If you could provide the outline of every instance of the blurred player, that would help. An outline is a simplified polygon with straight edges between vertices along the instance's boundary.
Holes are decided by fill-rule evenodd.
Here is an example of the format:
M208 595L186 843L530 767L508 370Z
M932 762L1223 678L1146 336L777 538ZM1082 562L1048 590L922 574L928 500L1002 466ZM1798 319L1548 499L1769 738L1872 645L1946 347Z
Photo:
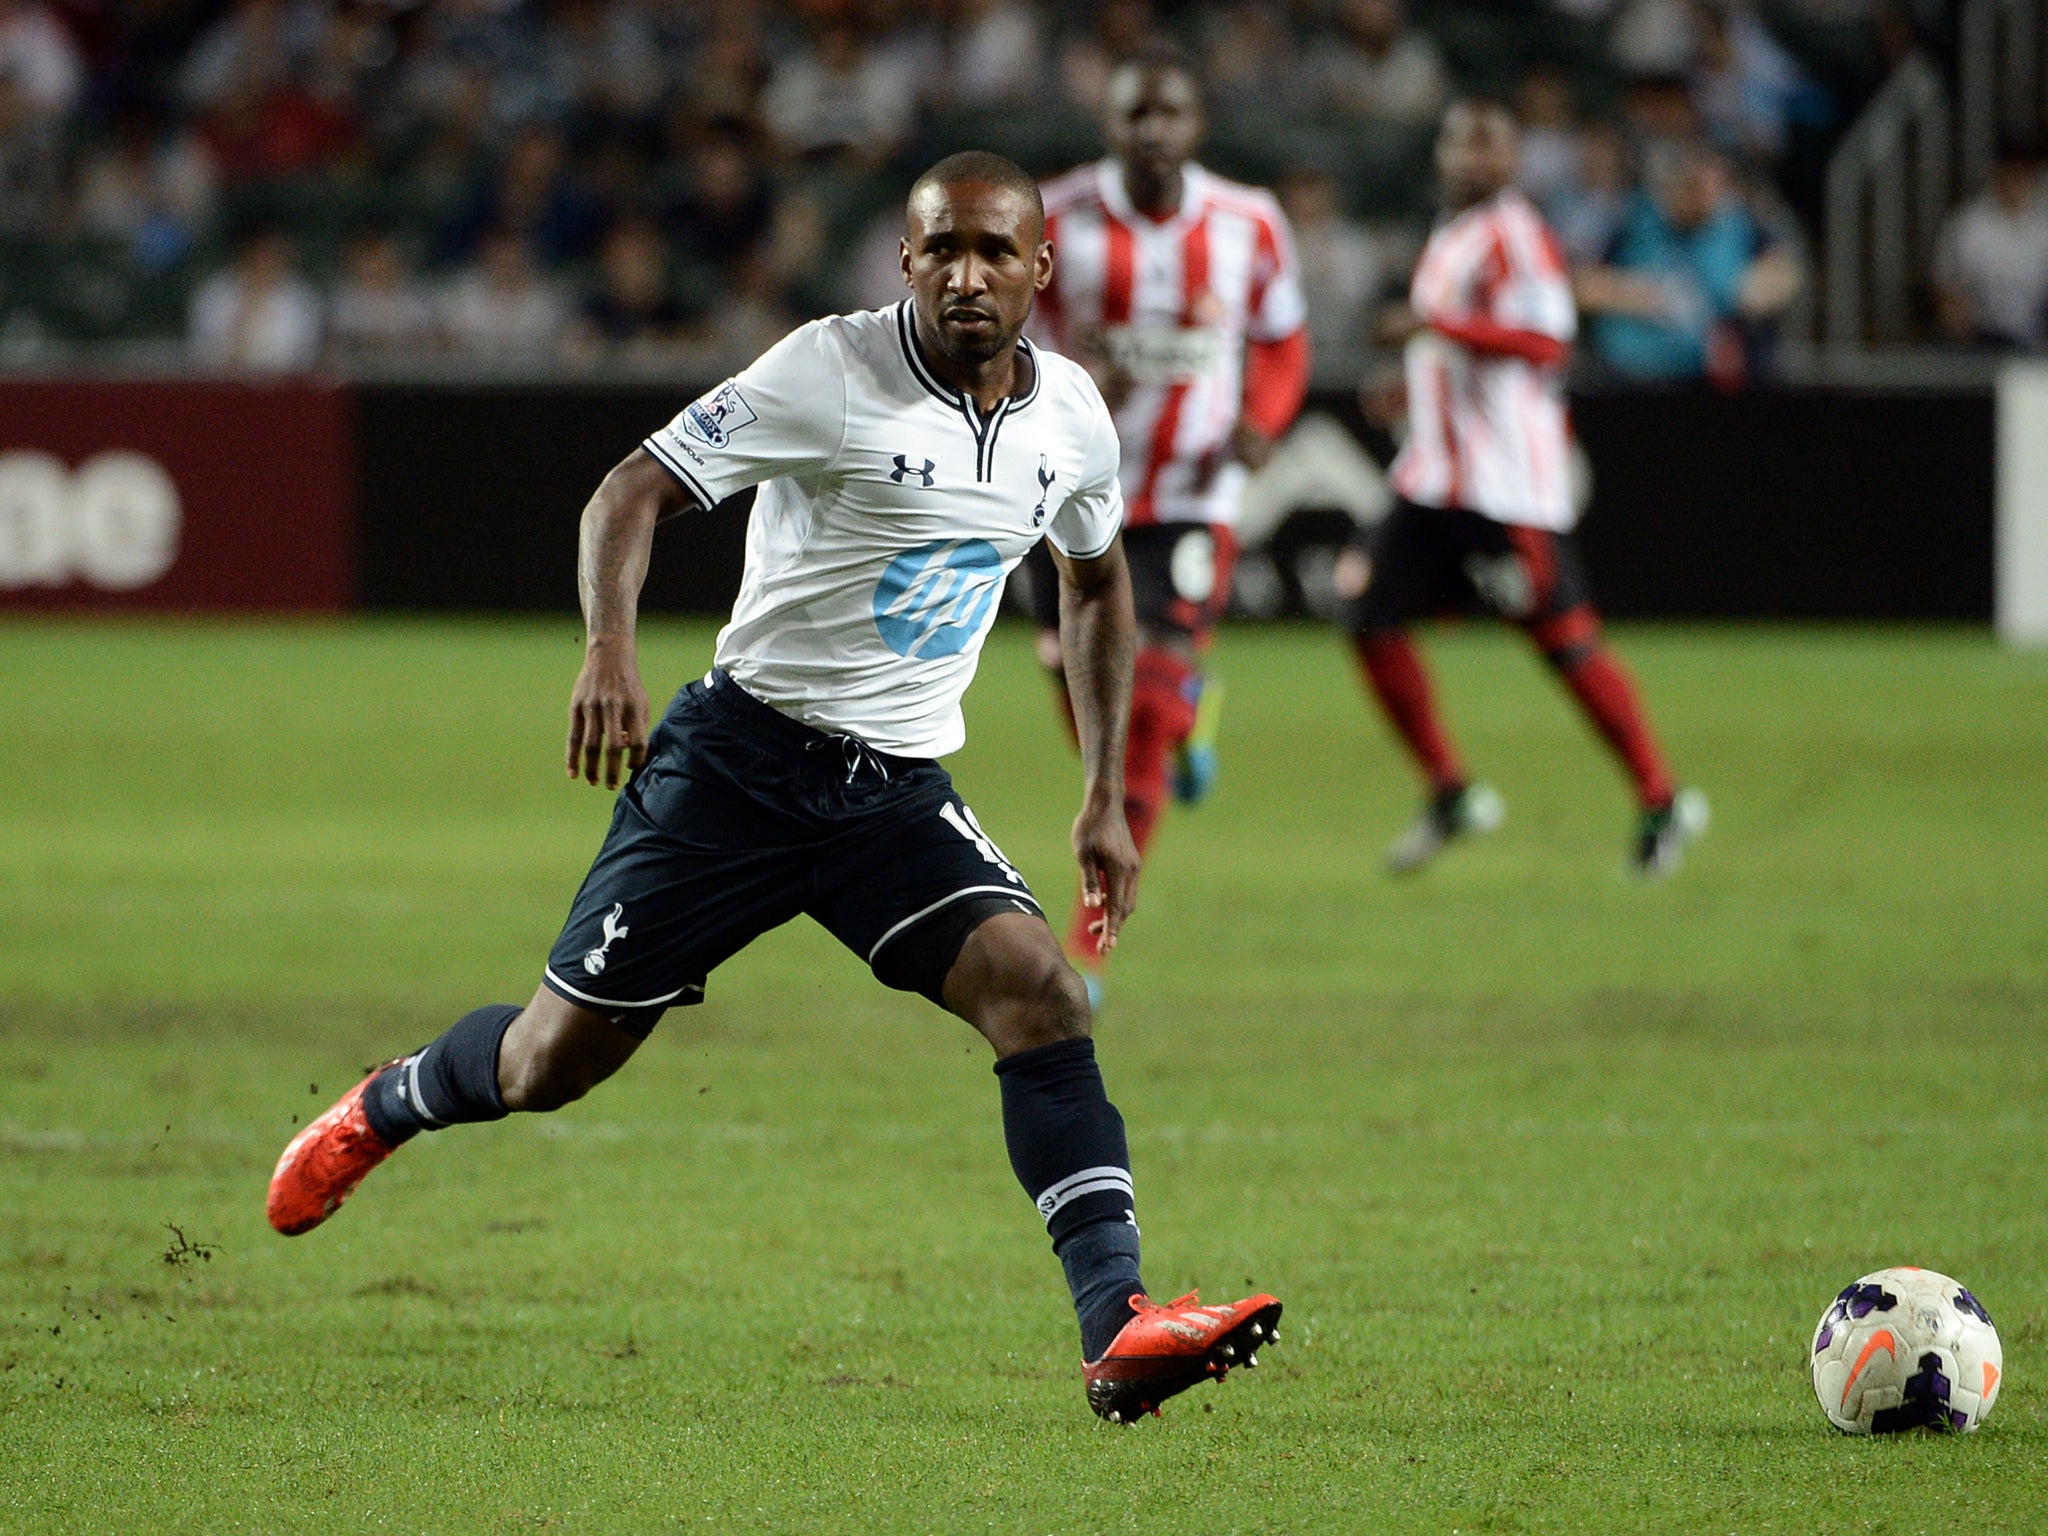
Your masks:
M1185 62L1163 49L1123 63L1109 80L1103 133L1111 155L1051 181L1045 187L1048 232L1059 256L1039 312L1049 342L1088 366L1114 415L1122 449L1126 544L1140 629L1125 784L1125 813L1141 853L1148 845L1170 789L1190 802L1205 794L1214 777L1213 730L1220 689L1206 689L1197 662L1227 604L1236 546L1233 530L1247 470L1264 464L1305 398L1309 364L1305 309L1288 226L1270 193L1227 181L1191 161L1206 126L1197 82ZM1032 585L1041 627L1040 660L1056 677L1062 673L1055 585L1041 567ZM1068 952L1091 970L1104 960L1082 907L1067 936Z
M1518 152L1517 126L1504 106L1464 100L1446 113L1435 156L1450 210L1420 255L1407 305L1387 317L1382 334L1404 344L1408 437L1390 472L1398 504L1374 532L1364 561L1354 561L1347 620L1365 677L1428 782L1427 803L1387 856L1395 874L1421 869L1457 836L1496 829L1505 812L1494 790L1471 781L1437 714L1426 672L1406 627L1415 619L1478 604L1519 625L1540 650L1629 773L1641 808L1630 860L1644 876L1668 874L1708 820L1704 796L1674 786L1628 673L1606 647L1570 531L1574 518L1568 472L1570 439L1562 373L1577 325L1568 278L1553 234L1514 184Z
M652 436L605 479L583 515L579 567L588 652L570 702L567 771L611 788L632 774L530 1003L479 1008L426 1047L373 1073L288 1145L273 1176L267 1214L278 1231L297 1235L323 1222L379 1163L418 1132L566 1105L625 1064L667 1008L700 1002L709 972L763 933L805 912L853 950L886 985L919 992L973 1024L994 1046L1009 1157L1062 1259L1081 1328L1086 1396L1098 1415L1126 1422L1270 1342L1281 1305L1269 1295L1206 1308L1192 1294L1162 1308L1144 1297L1126 1131L1097 1070L1086 993L1025 885L934 761L963 744L961 705L1008 571L1043 536L1055 547L1087 790L1072 836L1100 944L1112 946L1132 905L1139 866L1119 796L1134 638L1112 423L1081 369L1020 339L1053 262L1036 183L1006 159L974 153L942 160L912 188L901 255L909 301L804 326ZM651 737L633 635L656 522L757 485L742 588L709 675L680 691Z

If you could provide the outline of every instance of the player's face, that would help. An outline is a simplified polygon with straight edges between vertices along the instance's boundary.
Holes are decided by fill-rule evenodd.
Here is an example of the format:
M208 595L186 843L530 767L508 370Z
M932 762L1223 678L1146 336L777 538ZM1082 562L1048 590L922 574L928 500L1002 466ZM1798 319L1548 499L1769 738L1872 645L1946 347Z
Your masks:
M1154 181L1171 179L1194 153L1205 127L1201 104L1193 81L1179 69L1133 66L1117 70L1109 83L1104 132L1110 151L1127 167Z
M974 182L924 187L910 205L901 261L923 337L934 340L948 359L972 366L990 361L1016 342L1030 314L1035 293L1050 281L1053 253L1043 238L1043 222L1032 199L1020 190Z
M1514 123L1505 111L1494 107L1480 107L1462 103L1454 104L1447 113L1436 146L1436 167L1452 204L1461 207L1489 198L1514 181L1518 161L1518 139Z

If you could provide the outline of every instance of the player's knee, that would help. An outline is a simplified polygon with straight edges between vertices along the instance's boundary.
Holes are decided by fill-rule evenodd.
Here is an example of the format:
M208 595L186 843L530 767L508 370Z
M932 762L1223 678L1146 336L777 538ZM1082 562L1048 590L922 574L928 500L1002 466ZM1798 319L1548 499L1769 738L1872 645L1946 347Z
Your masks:
M1048 1042L1088 1037L1092 1030L1092 1009L1085 980L1062 955L1055 959L1043 984L1042 1001Z
M1581 604L1560 613L1545 616L1526 623L1524 628L1530 639L1556 671L1565 675L1575 671L1601 650L1602 639L1598 620L1590 606Z
M1008 979L1007 999L993 1042L1004 1055L1089 1036L1093 1024L1085 980L1055 947L1049 947L1016 965Z

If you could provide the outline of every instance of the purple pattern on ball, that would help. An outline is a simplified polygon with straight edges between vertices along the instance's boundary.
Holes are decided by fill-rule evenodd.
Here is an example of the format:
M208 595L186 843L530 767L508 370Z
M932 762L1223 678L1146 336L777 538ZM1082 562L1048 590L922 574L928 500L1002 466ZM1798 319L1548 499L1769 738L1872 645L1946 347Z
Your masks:
M1877 1283L1856 1285L1846 1288L1841 1297L1847 1303L1848 1315L1860 1320L1874 1311L1889 1311L1896 1307L1897 1299Z
M1992 1325L1992 1321L1988 1313L1982 1305L1967 1288L1958 1287L1957 1292L1953 1299L1955 1307L1963 1313L1974 1316L1987 1325Z
M1816 1339L1813 1352L1817 1355L1826 1349L1832 1341L1833 1335L1832 1325L1824 1323Z
M1897 1407L1879 1411L1872 1416L1871 1432L1882 1434L1924 1428L1947 1430L1961 1427L1950 1404L1951 1383L1942 1372L1940 1355L1930 1351L1919 1356L1918 1370L1905 1381L1901 1403Z

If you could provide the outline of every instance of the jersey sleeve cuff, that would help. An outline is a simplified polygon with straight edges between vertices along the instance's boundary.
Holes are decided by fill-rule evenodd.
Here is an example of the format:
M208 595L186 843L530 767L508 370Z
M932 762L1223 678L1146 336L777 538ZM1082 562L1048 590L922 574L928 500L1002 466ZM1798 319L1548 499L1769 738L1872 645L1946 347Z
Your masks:
M710 510L717 506L720 498L712 496L700 479L682 463L678 457L660 441L660 434L655 434L644 440L642 447L696 499L703 510Z

